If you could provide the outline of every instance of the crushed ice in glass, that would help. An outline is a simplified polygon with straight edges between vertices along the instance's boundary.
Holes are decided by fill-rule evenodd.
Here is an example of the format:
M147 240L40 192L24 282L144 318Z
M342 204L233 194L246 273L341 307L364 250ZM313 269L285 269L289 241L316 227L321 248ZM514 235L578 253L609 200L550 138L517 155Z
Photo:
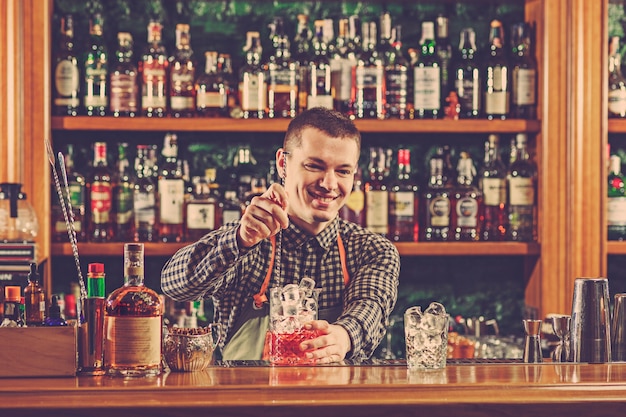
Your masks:
M433 301L423 313L420 306L411 307L405 311L405 333L407 364L410 369L440 369L445 367L447 351L448 317L444 305Z

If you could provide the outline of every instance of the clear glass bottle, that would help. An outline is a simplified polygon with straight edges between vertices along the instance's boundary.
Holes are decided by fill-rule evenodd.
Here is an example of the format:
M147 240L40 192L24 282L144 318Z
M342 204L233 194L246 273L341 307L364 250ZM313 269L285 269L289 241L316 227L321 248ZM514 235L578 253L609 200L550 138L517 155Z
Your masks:
M152 242L158 240L157 221L157 191L152 173L152 167L149 160L149 156L150 150L148 145L137 145L137 155L135 161L135 180L133 188L134 233L133 240L136 242Z
M397 151L397 172L396 179L390 188L389 193L389 230L390 240L400 242L414 242L418 241L419 233L419 220L418 216L419 200L419 187L412 177L410 149L402 148Z
M362 49L357 58L356 64L352 71L351 111L350 117L360 119L366 118L373 119L384 119L386 108L385 102L386 98L385 75L385 67L382 55L378 53L377 44L377 31L375 22L364 22L362 25L362 32L363 40Z
M475 40L476 35L472 28L466 28L461 31L459 49L459 58L455 61L453 78L460 105L460 118L477 118L481 115L482 109L482 91L481 72L478 64L476 60L477 56L477 50Z
M333 97L331 93L331 72L330 61L327 54L328 46L325 40L324 28L325 24L325 20L317 20L314 25L315 27L315 34L312 41L313 49L313 56L309 61L307 73L308 78L307 89L307 108L322 107L329 109L334 109Z
M620 38L616 36L611 38L609 46L609 72L608 111L609 118L626 118L626 81L621 72L621 56L619 52L619 46Z
M371 231L386 237L389 236L389 218L388 214L389 204L389 193L387 181L388 172L386 169L387 165L385 149L378 147L370 147L369 178L365 185L365 227Z
M458 174L457 183L452 195L452 219L453 240L458 241L476 241L480 240L482 223L482 194L478 188L474 185L474 179L476 176L476 169L472 159L468 152L461 152L457 167Z
M262 49L259 32L247 32L246 57L245 63L240 70L239 87L239 100L242 112L242 117L246 119L253 118L262 119L266 116L267 96L267 74L261 64L262 53Z
M208 117L227 117L229 113L228 101L229 99L229 87L227 82L222 75L218 73L218 53L215 51L207 51L205 54L205 72L198 77L195 83L196 95L196 111L199 116Z
M59 46L55 55L53 73L53 96L52 104L53 114L61 116L65 115L74 116L78 115L80 103L80 72L79 68L78 57L75 51L74 28L74 15L68 14L61 18L61 33Z
M536 230L536 213L537 209L536 204L536 167L529 155L527 147L527 135L523 133L518 133L511 148L516 152L509 167L507 176L508 180L508 231L507 235L509 240L518 241L531 241L535 240Z
M437 47L435 39L435 31L434 22L430 21L422 22L422 37L420 41L420 51L419 58L413 69L413 102L414 112L413 117L417 119L432 118L438 118L441 114L442 95L441 88L441 65L437 52Z
M28 283L24 289L25 311L25 321L27 326L42 326L45 319L46 307L46 299L44 290L41 284L40 276L38 272L36 263L30 263L30 271L27 278Z
M133 175L130 168L130 163L128 159L128 143L123 142L118 144L118 149L117 172L113 181L113 191L114 235L116 240L124 242L132 240L134 223L133 214L133 192L134 188L133 179Z
M451 216L451 197L452 191L444 173L445 165L445 160L443 147L438 147L435 154L429 159L429 169L430 173L428 182L422 195L422 199L424 203L422 227L422 240L429 241L448 241L450 238Z
M83 102L84 113L89 116L105 116L108 108L108 51L103 36L103 22L101 13L96 13L90 20L89 36L90 38L89 44L83 60L84 75Z
M176 48L173 54L169 59L169 86L170 114L174 117L190 117L194 116L196 107L195 96L195 71L196 67L193 57L193 51L190 44L189 24L176 24Z
M183 216L183 209L185 190L185 185L181 165L178 161L178 150L177 135L170 133L165 135L162 153L165 160L159 171L158 185L159 205L159 217L158 221L159 229L158 235L160 240L164 242L182 242L184 229Z
M139 70L142 82L141 89L141 111L144 116L151 117L163 117L168 114L167 103L168 93L167 89L168 81L167 73L169 63L166 49L162 43L162 26L157 20L151 20L148 25L148 32L147 45L139 62Z
M490 27L490 40L489 55L486 62L485 78L484 83L485 87L484 91L485 95L484 106L485 114L488 119L505 119L509 116L510 108L510 96L511 92L510 77L511 66L506 53L503 27L501 22L497 20L492 20Z
M158 293L144 284L144 247L142 243L126 243L124 247L124 285L110 293L105 302L104 361L104 368L109 376L136 377L154 376L161 373L162 328L163 305Z
M512 66L512 92L511 117L523 119L536 119L537 113L537 63L532 46L532 37L533 29L529 23L520 23L512 26L512 34L511 38L513 55Z
M617 155L611 155L609 164L608 185L607 217L608 229L608 240L617 240L619 241L626 240L626 193L625 178L622 173L621 164L621 158Z
M499 152L499 135L491 134L485 144L485 152L484 163L479 173L479 188L483 195L483 215L484 219L482 231L482 240L487 241L500 241L506 238L508 218L506 176L506 168L501 160Z
M284 31L282 19L276 17L272 26L271 40L275 49L273 53L269 58L267 65L268 82L267 86L268 98L268 116L271 118L294 118L298 112L298 103L299 69L298 62L291 57L290 46L289 40Z
M137 68L133 59L133 39L131 34L127 32L120 32L118 35L118 47L116 51L116 60L112 63L109 76L110 82L110 95L109 108L110 114L116 117L123 116L133 117L137 115L139 103L138 81L137 79L138 75Z
M222 206L220 197L217 192L218 185L215 183L216 177L216 168L209 168L205 170L205 177L194 177L193 181L193 193L190 199L186 204L186 209L185 234L186 240L194 242L198 240L208 233L220 227L222 218Z
M93 171L88 186L88 192L90 199L90 216L88 240L92 242L106 242L112 240L113 236L113 228L112 209L113 207L112 174L107 161L107 142L96 142L94 145L94 150Z

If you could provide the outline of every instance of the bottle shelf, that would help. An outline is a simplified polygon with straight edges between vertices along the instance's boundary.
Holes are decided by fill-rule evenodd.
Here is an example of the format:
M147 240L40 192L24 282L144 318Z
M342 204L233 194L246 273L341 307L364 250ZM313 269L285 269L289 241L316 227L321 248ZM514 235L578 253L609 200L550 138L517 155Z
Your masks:
M540 245L536 242L523 243L519 242L425 242L411 243L403 242L395 244L401 256L464 256L468 255L487 256L499 255L504 256L538 256L540 252ZM124 242L114 242L110 243L78 243L79 254L85 256L123 256ZM179 249L191 243L189 242L175 243L145 242L144 247L145 256L171 256ZM50 253L54 256L73 256L72 249L70 243L52 243ZM623 243L624 251L626 254L626 243Z
M77 116L53 116L51 123L52 130L60 131L64 130L85 131L173 131L182 132L186 131L201 132L285 132L291 119L252 119L210 118L187 118L181 119L169 117L159 118L138 117L132 118L99 117ZM355 120L356 125L362 133L463 133L538 133L541 129L541 121L517 119L501 120L472 119L450 120L443 119L435 120L363 120ZM624 130L626 133L626 121Z
M608 122L608 132L611 133L626 133L626 119L609 119Z
M607 248L607 254L610 255L626 255L626 241L608 241Z

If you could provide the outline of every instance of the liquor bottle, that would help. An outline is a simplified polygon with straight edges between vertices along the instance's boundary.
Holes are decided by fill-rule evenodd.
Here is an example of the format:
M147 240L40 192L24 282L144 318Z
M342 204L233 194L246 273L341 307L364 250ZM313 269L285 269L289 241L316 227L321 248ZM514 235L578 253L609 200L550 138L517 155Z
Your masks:
M169 133L165 135L162 153L165 160L160 170L158 180L159 210L159 217L158 221L159 227L159 239L164 242L180 242L183 237L183 209L185 186L181 168L178 162L178 150L177 135Z
M25 321L21 313L21 286L16 286L8 285L4 287L4 319L13 321L19 327L25 326Z
M616 36L611 38L609 46L609 78L608 105L608 115L612 118L626 118L626 81L621 72L621 56L619 53L619 37Z
M386 154L383 148L372 147L370 149L369 178L365 185L365 227L374 233L387 237L389 234L389 220L388 216L389 200L388 186L386 182L388 172L385 171L386 163Z
M120 32L118 35L118 46L116 52L116 59L111 66L110 75L110 98L109 109L111 114L116 117L123 116L133 117L137 115L139 101L138 90L138 79L137 68L133 60L133 44L132 35L127 32Z
M621 167L621 158L617 155L610 155L610 167L608 177L608 193L607 212L608 234L608 240L617 240L621 241L626 239L626 190L624 176Z
M59 326L68 326L67 321L63 318L61 313L60 298L58 295L52 295L50 304L47 316L44 320L43 326L50 326L54 327Z
M69 194L69 199L72 207L72 211L74 218L74 227L77 241L82 242L86 240L87 229L86 220L86 182L85 177L74 168L74 158L75 160L74 147L72 144L68 144L65 156L65 164L68 182ZM53 228L52 237L52 241L57 242L64 242L68 240L67 228L56 190L54 190L53 195L55 204L52 208L52 222ZM68 196L64 195L65 199Z
M238 222L241 218L245 207L237 197L237 192L234 190L228 190L224 192L224 197L222 201L222 213L221 224L223 225L234 222Z
M83 106L85 114L89 116L105 116L108 105L108 54L105 42L103 36L103 23L101 13L95 13L90 22L90 29L89 27L90 40L87 51L84 56L83 63L84 75L83 98Z
M478 241L481 236L482 216L481 212L482 206L482 193L473 183L476 176L476 169L468 152L461 152L457 167L458 175L457 184L453 191L452 198L452 218L453 240L458 241Z
M222 212L221 200L217 192L218 185L215 183L216 175L216 168L210 168L205 170L205 177L194 177L193 182L193 193L190 199L186 204L186 221L185 236L186 240L195 242L211 231L215 230L221 226Z
M402 51L401 28L399 25L391 29L391 19L386 12L381 19L381 44L384 45L383 52L385 67L386 101L386 117L402 119L408 118L407 106L409 86L408 81L409 64Z
M442 95L441 88L441 64L439 60L435 38L434 22L430 21L422 22L422 37L420 41L420 53L419 58L413 69L413 96L414 118L438 118L441 114Z
M235 76L234 77L231 54L221 53L218 56L218 72L224 83L228 100L227 108L228 112L227 115L232 115L234 108L239 113L240 107L238 102L237 87L238 83Z
M298 79L299 71L298 64L295 60L291 58L290 45L288 38L284 31L282 19L275 18L272 28L271 40L275 49L267 64L268 84L268 116L271 118L291 118L295 117L298 111Z
M244 146L239 146L234 156L232 165L234 169L235 180L237 189L237 196L243 203L252 189L252 181L254 176L256 160L252 155L249 145L242 145Z
M357 58L356 64L352 71L352 76L351 109L350 117L360 119L364 118L377 119L385 119L385 102L386 98L385 75L385 70L384 61L382 55L378 53L377 46L377 31L375 22L364 22L362 25L363 48Z
M451 68L453 56L453 51L449 36L449 19L443 15L438 15L435 22L436 24L436 34L435 38L436 46L436 51L441 67L441 76L440 80L441 84L441 90L442 108L445 104L445 100L452 89L452 85L451 81L452 77L452 70Z
M229 108L228 104L229 96L229 87L226 81L218 72L218 53L215 51L207 51L205 54L205 72L198 77L195 83L196 95L196 111L199 116L208 117L227 117L229 113Z
M499 135L491 134L485 144L485 152L484 163L479 173L479 188L483 195L483 217L482 240L487 241L500 241L505 239L507 231L507 217L508 211L506 203L506 169L500 158L499 151Z
M162 43L162 25L155 20L151 20L148 25L148 32L147 45L139 62L139 70L142 82L141 89L141 114L148 117L163 117L167 114L168 78L167 72L169 63L166 49Z
M460 54L454 66L454 85L459 99L460 107L460 118L476 118L480 116L482 111L482 92L481 88L482 84L479 66L476 61L477 51L475 41L475 31L471 28L466 28L461 31L459 48Z
M330 56L331 74L332 94L334 98L334 109L344 114L349 114L351 110L352 72L352 68L356 66L360 45L361 38L360 33L360 23L357 16L352 16L347 19L339 19L338 34L333 52Z
M74 40L74 18L70 13L61 18L61 30L60 43L54 60L53 77L53 96L52 107L55 115L64 115L75 116L78 114L80 103L80 73L79 69L78 58L74 49L75 45Z
M262 49L259 32L247 32L247 43L245 48L246 54L246 61L240 70L239 85L239 99L244 119L253 118L262 119L266 116L267 96L267 74L261 64Z
M195 99L195 90L194 86L195 76L195 63L193 59L193 51L190 45L189 24L176 24L176 48L173 54L169 59L169 86L170 114L174 117L190 117L194 116L196 106Z
M137 155L135 161L135 175L136 179L133 188L133 203L134 233L133 240L136 242L152 242L157 240L157 210L156 206L157 196L157 191L153 178L151 165L149 161L149 147L146 145L137 145Z
M313 55L309 62L307 73L308 78L307 89L307 108L322 107L329 109L334 109L333 97L331 93L331 72L330 61L327 54L328 44L326 43L324 29L325 24L324 20L317 20L315 23L315 34L312 41L313 49Z
M345 203L339 211L340 218L354 223L363 227L365 227L365 193L362 170L359 166L355 174L352 190Z
M132 240L134 223L133 214L133 196L134 186L127 153L128 143L118 143L118 150L117 172L113 182L114 235L117 241L127 241Z
M450 238L451 216L451 197L452 191L444 175L444 168L445 164L444 151L442 147L438 147L435 154L429 159L429 177L428 182L422 196L424 208L422 217L423 219L422 240L429 241L448 241Z
M509 81L511 66L506 56L503 27L501 22L497 20L491 21L489 55L486 62L485 81L485 95L484 108L486 116L489 120L496 119L505 119L509 116L511 87Z
M124 285L114 291L106 298L104 318L105 324L104 367L108 375L127 377L154 376L160 374L161 370L162 321L163 307L161 299L157 293L144 284L144 247L142 243L126 243L124 247Z
M89 224L89 230L88 239L93 242L106 242L111 240L113 236L112 201L112 176L107 161L107 147L106 142L96 142L94 145L94 152L93 171L88 186L91 218Z
M29 273L27 277L28 283L24 289L25 311L25 321L27 326L42 326L45 319L46 307L46 300L45 293L40 280L40 276L37 270L37 264L31 262Z
M299 71L298 106L300 111L307 108L309 87L307 88L310 79L308 74L310 61L312 57L311 48L312 33L308 25L309 18L307 14L298 14L297 18L298 22L296 30L296 34L294 38L292 55L294 59L298 64Z
M508 239L515 241L531 241L535 240L536 209L535 199L536 191L536 167L534 163L530 158L527 148L527 135L519 132L516 136L512 149L516 152L508 170L508 204L509 216Z
M512 92L511 117L523 119L535 119L537 111L537 64L532 47L532 27L527 23L521 23L513 25L511 38L513 55L512 66Z
M410 149L399 149L397 155L397 161L398 163L396 180L389 190L389 231L390 239L394 241L413 242L418 241L419 231L419 220L418 216L419 200L419 189L411 175L410 153Z
M106 297L104 264L100 263L89 263L88 267L87 282L87 297Z

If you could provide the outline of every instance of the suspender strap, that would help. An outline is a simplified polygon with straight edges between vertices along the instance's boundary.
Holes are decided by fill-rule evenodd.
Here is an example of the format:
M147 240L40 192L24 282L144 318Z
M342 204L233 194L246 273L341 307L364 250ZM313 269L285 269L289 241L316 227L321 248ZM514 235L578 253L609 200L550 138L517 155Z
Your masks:
M340 258L344 280L344 283L346 287L348 285L350 281L350 277L347 268L346 253L344 245L341 237L339 233L338 231L337 237L337 241Z

